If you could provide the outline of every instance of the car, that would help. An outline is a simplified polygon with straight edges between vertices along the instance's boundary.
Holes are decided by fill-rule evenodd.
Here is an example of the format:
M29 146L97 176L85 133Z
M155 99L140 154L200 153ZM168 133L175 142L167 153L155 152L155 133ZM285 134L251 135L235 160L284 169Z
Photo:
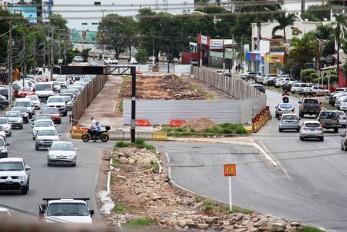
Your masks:
M6 117L0 117L0 126L3 127L3 128L5 132L7 137L8 137L12 135L12 125L10 123L8 118Z
M46 114L51 116L52 121L56 124L61 124L61 118L60 113L58 109L54 107L46 107L42 110L42 114Z
M44 203L39 205L39 214L43 221L49 223L55 222L60 223L67 223L88 224L92 224L92 217L94 214L94 210L90 210L88 206L87 202L90 198L43 198Z
M291 113L295 112L295 108L293 104L291 103L279 103L275 108L275 117L278 118L283 114L287 113Z
M299 136L300 140L303 141L306 139L319 139L320 141L324 141L324 134L323 129L319 121L315 120L309 120L311 121L306 121L302 122L300 129Z
M303 91L305 87L307 87L306 83L296 82L298 83L294 83L291 88L291 93L299 93L299 94L303 92L301 91Z
M299 111L299 115L300 117L304 117L306 114L318 116L321 110L321 104L319 100L315 98L304 98L304 99L297 102L300 104Z
M259 84L252 83L248 85L251 86L258 90L259 92L264 93L265 93L265 89L263 85Z
M34 124L34 123L36 120L45 119L51 119L51 115L47 114L36 114L34 119L30 120L33 121L33 126Z
M29 113L28 115L26 107L22 106L15 106L11 108L11 111L19 111L21 113L23 120L24 123L28 123L29 121Z
M58 77L56 81L60 84L61 88L66 88L68 84L67 85L67 81L66 77Z
M63 96L66 103L67 110L70 111L72 110L72 106L74 102L74 100L72 96L70 95L65 95Z
M59 92L61 90L61 86L59 82L57 81L53 81L53 91Z
M36 114L35 113L35 109L34 105L31 100L32 99L26 98L19 98L21 99L16 99L14 106L17 107L26 107L26 112L28 113L29 117L30 118L32 118L32 115Z
M318 86L312 86L310 89L310 90L313 94L315 96L326 96L330 94L330 91L327 89L322 88L324 87Z
M331 94L330 94L329 98L329 102L331 105L335 105L336 100L340 98L340 97L347 96L347 92L336 92Z
M106 65L113 64L118 64L118 60L113 58L108 58L104 60L104 64Z
M300 131L300 118L295 114L291 113L289 114L282 114L281 119L280 117L279 128L279 132L281 132L285 130L294 130L298 132Z
M75 56L73 59L74 62L83 62L83 60L82 56Z
M339 110L340 110L341 103L343 102L347 102L347 95L344 95L337 97L335 100L334 106Z
M23 158L4 158L0 159L0 190L17 190L21 191L22 194L27 194L29 190L30 180L30 168L25 162Z
M340 110L337 110L335 111L337 115L339 120L339 124L342 128L346 128L347 122L346 116L345 112Z
M6 136L7 136L5 131L4 126L0 125L0 136L6 138Z
M5 96L0 95L0 109L3 110L5 109L9 106L9 102Z
M41 119L35 120L32 131L33 139L34 141L36 137L36 135L38 130L43 129L55 129L56 126L55 125L53 121L49 118L50 119Z
M7 158L8 156L8 148L9 144L6 141L5 137L1 136L0 137L0 158Z
M34 95L35 95L35 91L34 91L33 87L22 87L22 88L15 92L14 96L17 98L23 98L27 96Z
M318 121L319 121L323 129L333 129L335 133L338 133L338 131L340 127L339 121L339 117L336 112L337 111L331 110L322 110L319 115L318 117Z
M67 106L65 100L66 99L62 96L51 96L47 99L47 103L46 106L49 107L57 108L62 116L66 116L67 114Z
M39 110L41 108L41 104L40 100L37 95L28 95L30 96L26 96L26 98L30 99L32 102L34 106L34 109Z
M247 80L251 79L255 79L255 78L257 74L254 72L245 72L240 75L241 79Z
M40 99L44 100L48 98L49 96L53 96L54 94L53 86L53 82L37 82L35 88L36 94L39 98Z
M58 141L59 140L59 136L57 131L54 127L54 129L49 128L51 129L41 129L37 130L35 140L35 150L38 151L42 148L49 149L54 141Z
M21 113L18 111L9 111L5 112L5 117L7 117L9 121L9 122L12 126L12 128L23 129L23 119Z
M48 152L47 159L47 165L50 166L53 164L69 164L73 166L76 166L77 154L77 148L75 148L72 142L64 141L54 141L51 146Z
M262 82L263 85L271 86L275 85L276 79L278 78L276 74L269 74L265 75L265 76L263 80L263 84Z
M9 95L10 91L10 87L8 86L1 86L0 89L0 95L5 97L6 100L8 100Z

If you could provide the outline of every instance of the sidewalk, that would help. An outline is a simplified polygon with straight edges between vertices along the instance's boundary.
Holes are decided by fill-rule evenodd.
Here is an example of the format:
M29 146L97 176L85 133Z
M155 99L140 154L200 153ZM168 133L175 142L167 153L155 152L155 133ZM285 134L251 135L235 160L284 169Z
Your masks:
M123 121L122 116L116 111L116 107L118 107L119 100L118 95L122 81L122 76L109 76L109 77L103 88L92 102L88 107L83 115L79 121L80 125L89 126L91 117L93 117L99 122L104 125L108 125L111 126L111 130L115 130L123 126Z

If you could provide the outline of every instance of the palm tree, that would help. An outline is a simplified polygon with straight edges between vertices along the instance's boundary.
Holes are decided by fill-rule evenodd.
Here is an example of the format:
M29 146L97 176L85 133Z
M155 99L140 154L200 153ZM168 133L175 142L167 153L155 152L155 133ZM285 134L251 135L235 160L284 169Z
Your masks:
M339 54L341 45L341 40L343 36L346 31L347 25L347 19L345 15L338 15L334 14L336 27L335 26L334 32L335 38L337 45L337 77L339 74L339 64L340 58Z
M274 27L272 33L273 37L277 30L283 30L283 35L285 42L286 40L286 27L292 25L294 25L293 24L295 20L295 14L289 14L286 16L285 14L281 14L274 18L278 21L279 25Z

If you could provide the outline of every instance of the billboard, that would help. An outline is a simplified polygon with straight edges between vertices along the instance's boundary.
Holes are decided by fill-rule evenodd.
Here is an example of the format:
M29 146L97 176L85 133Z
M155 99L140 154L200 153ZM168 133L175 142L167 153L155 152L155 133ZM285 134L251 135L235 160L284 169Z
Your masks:
M224 46L224 40L222 39L210 39L210 50L223 50Z
M37 23L37 9L35 6L17 5L8 5L8 7L7 8L10 13L15 14L20 14L31 23Z
M71 41L74 43L79 43L96 44L97 42L97 32L95 31L88 31L76 30L72 30L71 33Z

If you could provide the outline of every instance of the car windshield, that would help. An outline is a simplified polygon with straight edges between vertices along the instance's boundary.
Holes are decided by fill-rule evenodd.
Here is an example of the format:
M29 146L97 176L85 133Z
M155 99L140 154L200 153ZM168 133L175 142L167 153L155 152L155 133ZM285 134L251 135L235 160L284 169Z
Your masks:
M48 114L59 114L59 110L57 108L49 107L47 109L46 107L43 111L43 113Z
M44 121L36 121L35 123L35 127L53 127L54 125L55 124L51 121L46 120Z
M320 127L320 123L305 123L305 127L315 128L319 128Z
M30 107L31 105L29 101L17 101L15 104L15 106L17 106Z
M50 149L53 150L69 151L73 151L74 149L74 148L73 144L69 142L70 143L64 143L66 142L62 143L61 142L57 143L53 143Z
M89 214L88 207L83 203L50 203L47 209L47 216L88 216Z
M54 97L52 98L48 98L48 99L47 103L51 103L58 102L59 103L64 102L64 98L58 97Z
M9 111L5 113L5 116L10 117L20 117L20 112L16 111Z
M282 120L297 120L297 116L295 115L283 115L282 118Z
M52 85L50 84L37 84L36 87L36 91L47 91L52 90Z
M336 112L326 111L322 111L320 114L319 118L324 119L331 119L335 118L336 114Z
M39 130L37 134L39 136L56 136L57 134L56 130Z
M0 124L8 124L8 119L6 118L0 118Z
M51 116L50 115L38 114L35 116L35 120L44 119L51 119Z
M32 100L39 100L38 96L34 95L29 95L31 96L27 96L26 98L30 98Z
M0 162L0 171L23 171L24 169L24 167L22 162Z
M23 112L21 113L26 112L26 108L24 107L15 107L11 108L11 110L16 111Z
M285 109L289 109L293 107L293 105L289 103L281 103L279 106L279 108Z

